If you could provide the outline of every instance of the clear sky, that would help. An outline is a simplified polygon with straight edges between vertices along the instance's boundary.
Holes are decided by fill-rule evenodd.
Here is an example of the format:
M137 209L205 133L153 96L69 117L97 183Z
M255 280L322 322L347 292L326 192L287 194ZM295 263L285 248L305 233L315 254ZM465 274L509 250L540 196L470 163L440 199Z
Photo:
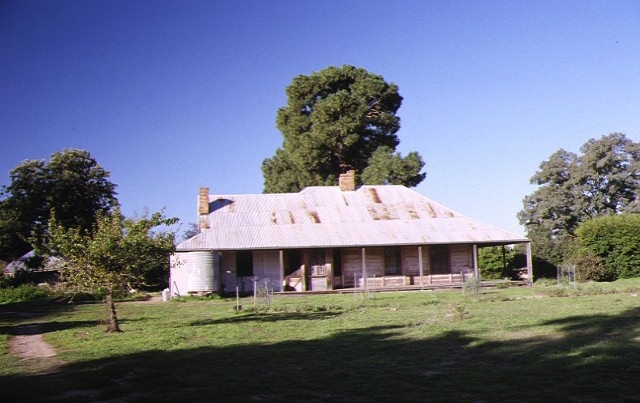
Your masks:
M197 188L208 185L212 194L262 193L261 161L272 156L283 138L275 128L275 111L286 103L285 88L295 76L345 64L364 68L398 85L404 100L398 114L401 118L399 152L419 151L426 163L427 179L414 190L463 214L523 235L516 217L524 196L536 189L528 183L542 161L561 148L576 152L589 139L619 131L640 142L640 1L601 0L405 1L350 0L344 1L257 0L253 1L5 0L0 2L0 185L9 184L8 171L24 159L47 159L51 153L70 147L88 150L112 176L125 215L166 208L167 215L179 217L185 225L196 221Z

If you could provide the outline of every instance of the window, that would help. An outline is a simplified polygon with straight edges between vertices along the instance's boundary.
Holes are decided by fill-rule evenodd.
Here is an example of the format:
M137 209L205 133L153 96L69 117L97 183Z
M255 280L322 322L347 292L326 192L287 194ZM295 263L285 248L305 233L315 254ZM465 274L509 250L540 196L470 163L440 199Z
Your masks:
M322 249L312 249L308 251L309 262L309 266L311 270L310 275L326 275L325 256L325 251Z
M402 270L401 265L401 251L400 247L385 247L384 251L385 265L385 275L394 274L401 274Z
M332 253L333 255L333 276L341 276L342 274L342 257L341 250L339 249L333 249Z
M253 277L253 256L252 251L237 251L236 254L236 275L239 277Z
M445 245L432 245L430 248L430 264L431 274L450 274L449 259L449 248Z

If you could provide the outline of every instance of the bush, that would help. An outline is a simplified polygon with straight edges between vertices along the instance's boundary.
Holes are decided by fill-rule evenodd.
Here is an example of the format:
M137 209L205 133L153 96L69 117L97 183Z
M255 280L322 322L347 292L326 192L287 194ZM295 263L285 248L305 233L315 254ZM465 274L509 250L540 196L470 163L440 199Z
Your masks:
M52 291L46 287L42 287L26 284L13 287L0 288L0 304L14 303L27 301L44 298L52 297L53 295Z
M588 275L593 276L595 281L599 276L599 281L636 277L640 276L640 214L621 214L591 219L581 224L576 231L577 239L578 259L582 259L583 264ZM598 258L601 263L598 263L590 256L585 257L583 253L590 253Z
M580 283L591 281L610 281L615 279L615 273L611 270L607 269L602 259L593 253L588 251L577 252L571 260L571 263L575 265L575 280Z
M482 286L481 282L477 277L473 276L467 279L463 284L463 290L465 294L469 294L475 296L479 295L480 294L482 290Z

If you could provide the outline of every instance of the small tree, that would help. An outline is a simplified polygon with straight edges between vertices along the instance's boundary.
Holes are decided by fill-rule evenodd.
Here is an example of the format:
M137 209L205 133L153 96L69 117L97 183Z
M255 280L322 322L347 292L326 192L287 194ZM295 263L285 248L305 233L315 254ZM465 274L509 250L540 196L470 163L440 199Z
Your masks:
M171 232L152 232L154 228L164 225L168 226L177 223L177 218L167 218L161 213L157 213L137 219L125 219L117 208L112 214L102 213L98 215L94 229L90 234L75 228L67 228L57 222L54 213L49 223L49 242L51 253L60 257L61 277L64 283L72 290L80 292L101 292L104 296L104 301L108 308L109 316L107 332L120 332L114 299L115 295L125 290L127 286L144 285L146 276L150 270L156 270L161 265L166 269L168 265L168 256L174 249L175 234Z

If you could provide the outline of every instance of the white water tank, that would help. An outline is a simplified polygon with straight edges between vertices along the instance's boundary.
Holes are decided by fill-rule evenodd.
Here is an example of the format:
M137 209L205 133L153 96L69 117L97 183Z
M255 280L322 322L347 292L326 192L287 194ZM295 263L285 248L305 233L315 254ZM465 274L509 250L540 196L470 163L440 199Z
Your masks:
M188 252L186 257L188 276L187 293L205 292L212 292L216 291L215 267L216 253L208 251L198 251L194 252Z

